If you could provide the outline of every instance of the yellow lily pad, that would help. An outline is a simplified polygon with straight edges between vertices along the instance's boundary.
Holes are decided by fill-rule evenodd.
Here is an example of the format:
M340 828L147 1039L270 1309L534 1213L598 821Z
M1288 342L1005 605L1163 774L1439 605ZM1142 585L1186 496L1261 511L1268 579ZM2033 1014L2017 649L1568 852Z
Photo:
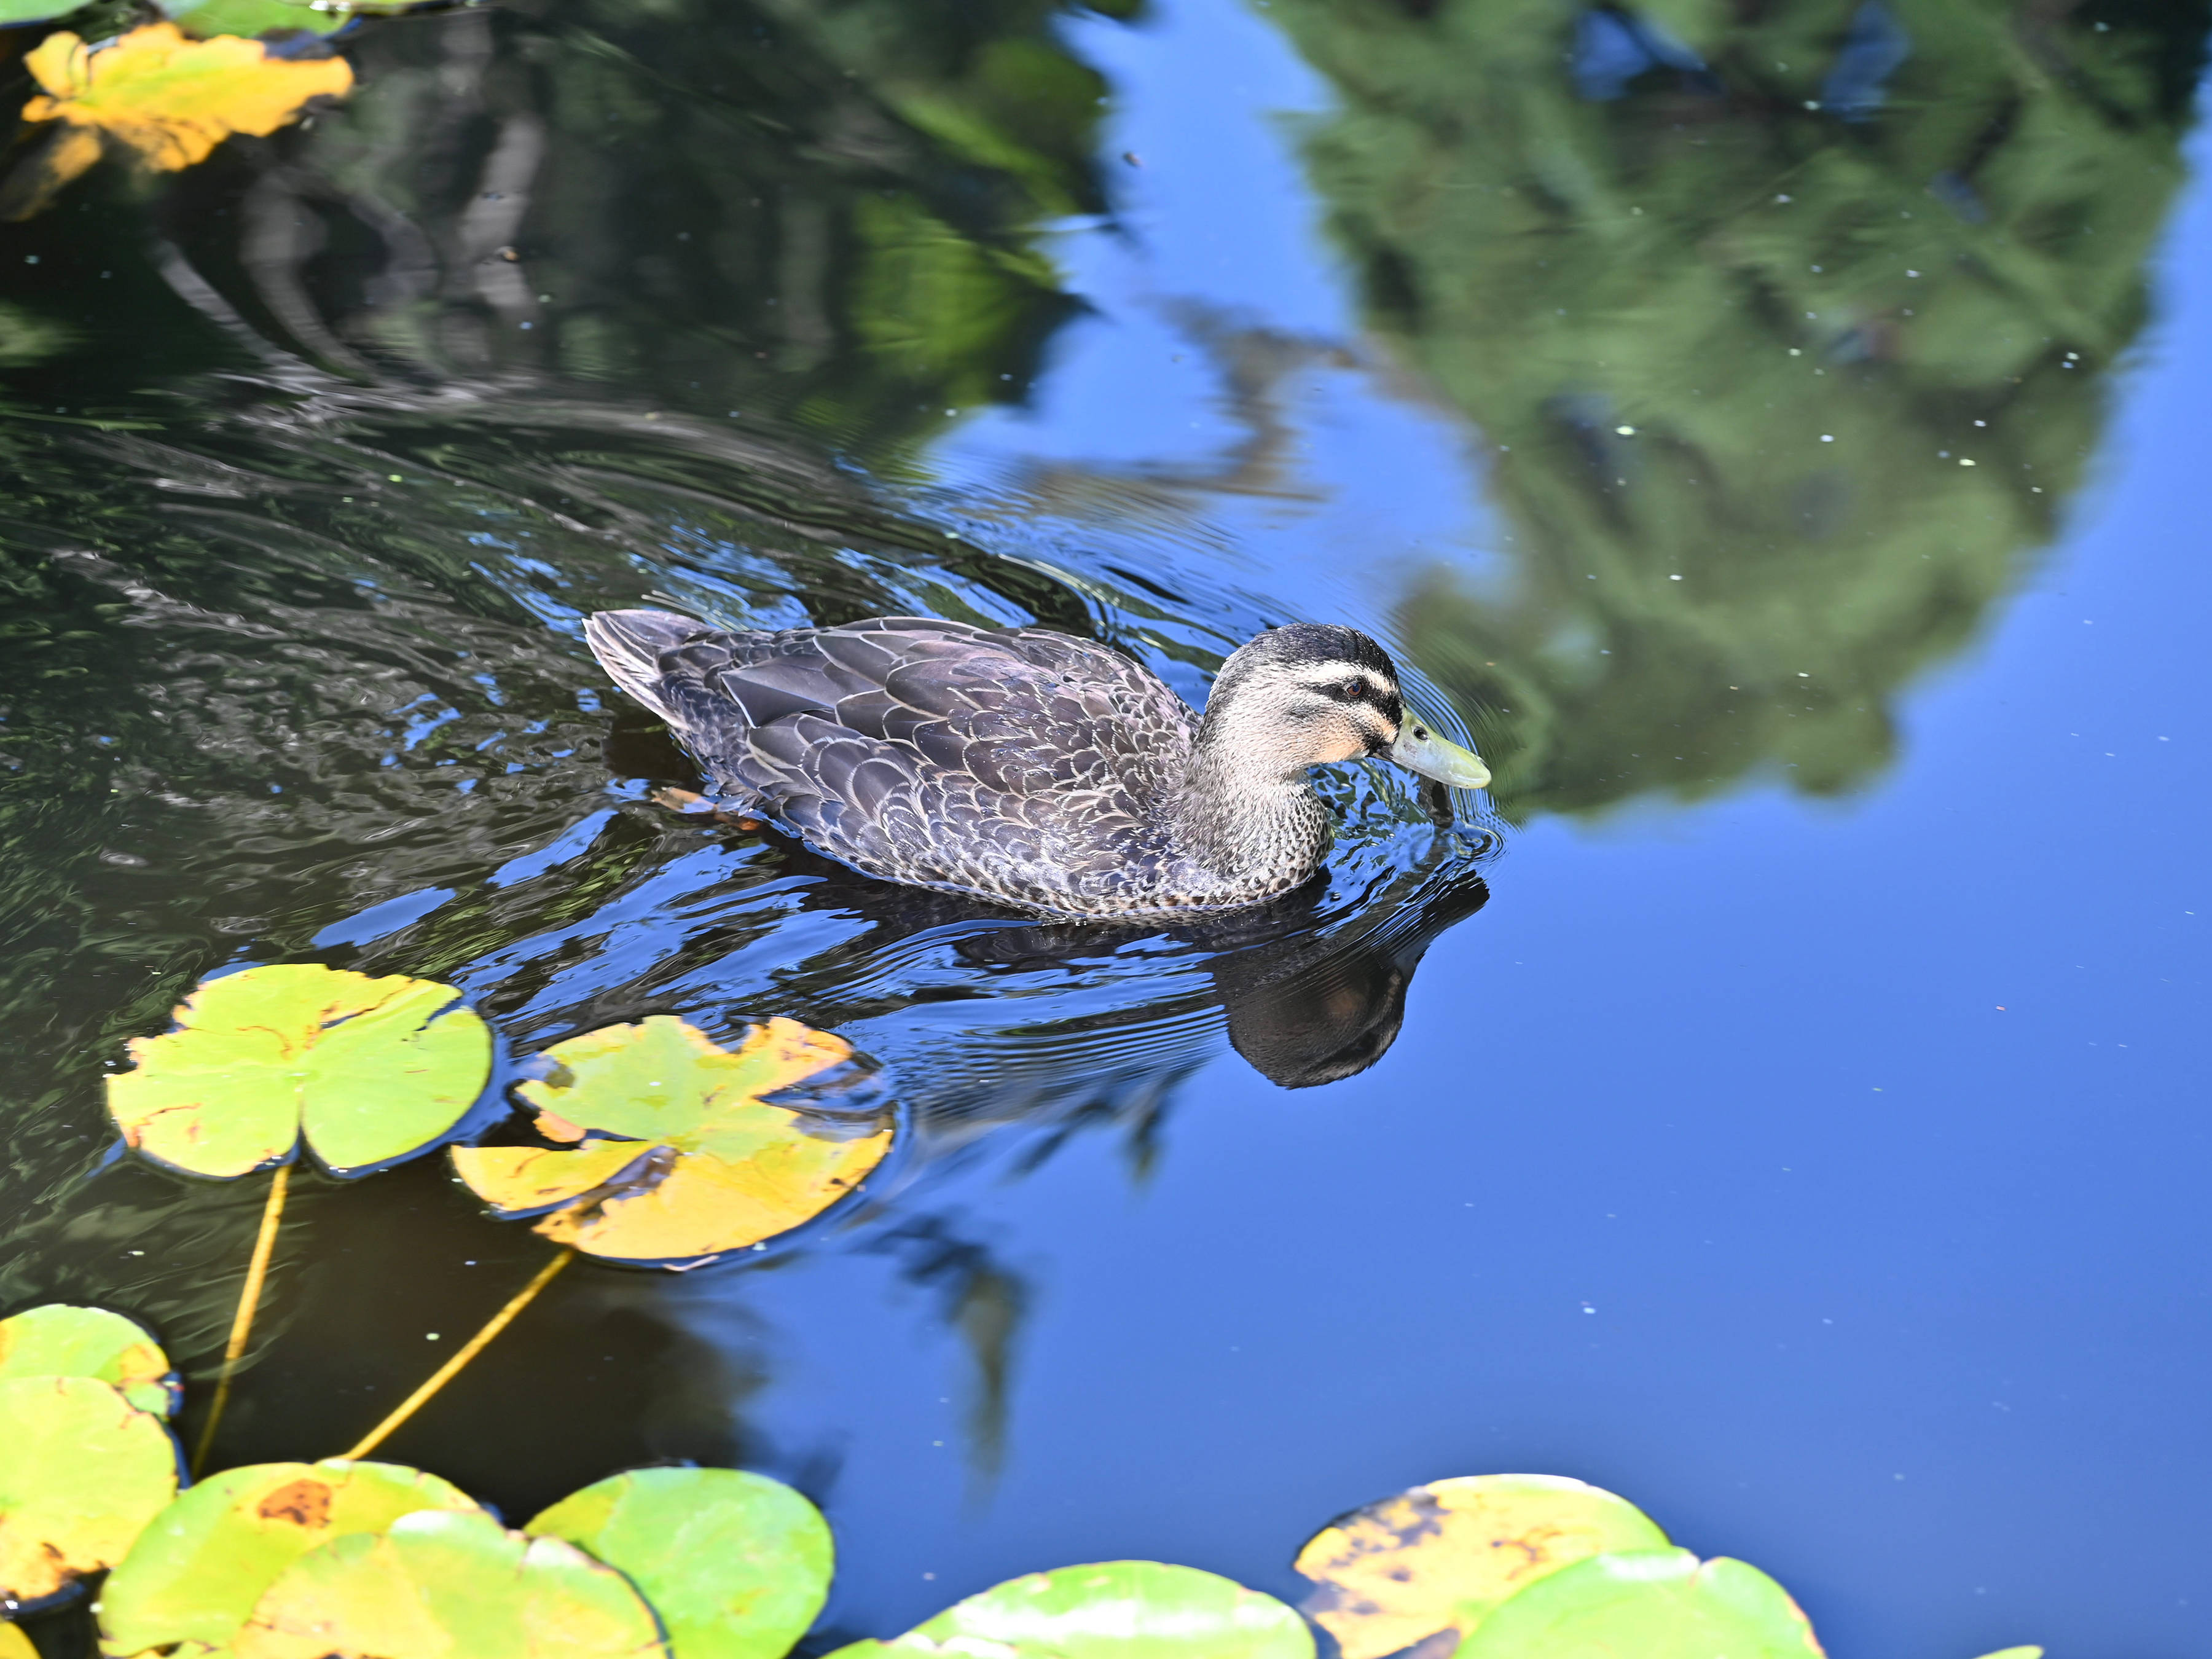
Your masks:
M434 1144L465 1115L489 1080L491 1054L489 1030L448 985L401 976L377 978L311 964L262 966L204 982L176 1012L179 1030L129 1044L135 1069L108 1078L108 1108L130 1145L154 1160L192 1173L227 1179L289 1158L302 1135L319 1160L334 1173L349 1176L391 1164Z
M34 1606L70 1591L79 1579L121 1560L144 1526L170 1502L178 1489L179 1464L175 1442L160 1418L135 1407L111 1384L89 1376L41 1376L0 1382L0 1603Z
M625 1577L562 1540L507 1532L486 1514L427 1510L401 1517L381 1534L359 1534L335 1540L297 1559L271 1583L231 1650L233 1659L665 1659L668 1651L653 1611Z
M27 1636L14 1623L0 1622L0 1659L40 1659Z
M167 21L142 26L96 49L67 30L53 33L25 57L25 64L44 90L23 108L27 124L58 120L98 130L127 147L149 167L172 171L198 163L233 132L264 136L295 119L311 97L345 95L354 83L351 70L343 58L293 59L270 57L259 43L229 36L194 42Z
M105 1583L100 1599L101 1650L109 1656L130 1656L198 1644L219 1651L235 1640L263 1595L293 1561L337 1537L381 1532L406 1515L422 1510L477 1511L475 1502L443 1480L399 1465L331 1459L315 1463L288 1462L243 1467L222 1472L189 1489L149 1525Z
M812 1129L802 1115L760 1099L851 1058L844 1041L781 1018L752 1030L737 1051L726 1051L684 1020L658 1015L636 1024L605 1027L547 1050L548 1077L519 1085L518 1092L539 1112L538 1130L564 1147L455 1147L451 1156L459 1176L501 1216L546 1213L537 1231L597 1256L630 1262L693 1264L753 1245L802 1224L854 1190L890 1148L890 1128L844 1136Z
M173 1413L180 1396L180 1385L164 1352L141 1328L123 1316L100 1309L49 1304L0 1321L0 1380L46 1376L80 1376L97 1378L118 1389L131 1405L166 1419Z
M1572 1563L1603 1552L1663 1548L1668 1541L1662 1530L1637 1508L1610 1492L1569 1478L1542 1475L1496 1474L1445 1480L1411 1489L1342 1516L1310 1540L1295 1561L1296 1571L1320 1584L1304 1610L1337 1638L1343 1659L1381 1659L1449 1629L1466 1638L1496 1606L1534 1582Z

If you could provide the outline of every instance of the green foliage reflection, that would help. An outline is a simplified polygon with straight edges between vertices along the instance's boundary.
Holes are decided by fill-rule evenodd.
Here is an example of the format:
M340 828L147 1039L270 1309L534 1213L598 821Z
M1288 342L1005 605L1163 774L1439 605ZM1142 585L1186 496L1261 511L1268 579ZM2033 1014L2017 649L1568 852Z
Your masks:
M1268 12L1338 87L1343 110L1309 137L1305 154L1376 331L1480 427L1492 457L1490 495L1506 516L1506 569L1480 592L1437 575L1402 611L1417 659L1494 723L1479 733L1508 810L1590 811L1654 788L1689 798L1765 767L1817 793L1845 789L1883 763L1893 745L1887 702L1915 672L1958 650L2079 484L2103 414L2102 377L2146 320L2145 262L2184 168L2179 149L2208 12L2197 0L2072 11L1962 0L1786 0L1751 15L1689 0L1616 14L1538 0L1278 1Z

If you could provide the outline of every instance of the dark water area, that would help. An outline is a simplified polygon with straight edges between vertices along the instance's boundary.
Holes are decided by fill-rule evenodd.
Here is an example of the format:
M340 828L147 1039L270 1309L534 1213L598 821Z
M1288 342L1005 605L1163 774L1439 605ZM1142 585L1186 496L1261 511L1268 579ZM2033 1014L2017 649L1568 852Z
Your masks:
M289 960L447 979L486 1012L514 1059L600 1024L675 1012L724 1038L776 1013L839 1031L884 1067L902 1109L900 1146L865 1198L743 1264L675 1276L579 1267L386 1449L519 1516L617 1468L683 1457L771 1472L820 1502L837 1533L840 1577L812 1650L898 1630L1020 1571L1128 1555L1193 1564L1296 1600L1295 1547L1351 1505L1445 1474L1536 1469L1619 1491L1698 1553L1748 1559L1790 1588L1833 1655L1958 1659L2012 1644L2154 1659L2212 1651L2201 1495L2212 1474L2204 822L2212 805L2201 380L2212 368L2212 207L2196 111L2205 6L1778 3L1753 15L1402 0L1162 0L1145 5L529 0L364 24L337 39L360 79L349 102L154 183L103 167L0 240L0 1304L92 1301L144 1318L201 1382L218 1360L263 1193L169 1177L117 1155L100 1080L201 975ZM1269 623L1349 621L1386 641L1429 715L1479 744L1497 782L1440 830L1401 774L1330 777L1343 823L1326 880L1267 911L1166 933L1044 926L855 878L783 842L657 805L684 764L582 647L585 613L647 601L753 628L911 613L1052 626L1129 650L1195 702L1225 653ZM435 1158L350 1184L303 1172L219 1462L330 1455L351 1443L544 1261L544 1241L490 1220ZM75 1613L40 1628L50 1653L81 1651Z

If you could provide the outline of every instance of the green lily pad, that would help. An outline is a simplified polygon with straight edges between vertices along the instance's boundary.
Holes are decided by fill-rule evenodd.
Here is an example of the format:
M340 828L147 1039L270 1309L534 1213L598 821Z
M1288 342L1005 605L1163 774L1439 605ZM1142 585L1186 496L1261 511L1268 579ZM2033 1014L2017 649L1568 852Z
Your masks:
M1546 1475L1498 1474L1450 1479L1413 1488L1342 1516L1310 1540L1297 1557L1295 1570L1320 1584L1304 1610L1337 1638L1343 1659L1381 1659L1448 1629L1464 1638L1494 1607L1538 1579L1586 1557L1606 1552L1664 1548L1669 1540L1657 1525L1623 1498L1576 1480Z
M40 1659L27 1636L14 1623L0 1622L0 1659Z
M1596 1655L1632 1654L1639 1659L1818 1659L1823 1652L1806 1618L1778 1583L1747 1564L1725 1558L1702 1562L1686 1550L1640 1550L1591 1556L1543 1577L1497 1607L1458 1647L1455 1659L1592 1659Z
M307 964L257 967L202 983L176 1012L179 1030L130 1043L135 1069L108 1079L108 1106L129 1144L156 1161L191 1173L228 1179L287 1158L301 1138L333 1174L360 1174L424 1150L450 1131L479 1097L489 1078L491 1054L489 1030L449 986L400 976L378 978Z
M385 1534L341 1537L294 1560L264 1594L230 1652L237 1659L662 1659L668 1652L653 1611L625 1577L562 1540L508 1532L484 1514L422 1511L400 1518Z
M181 1387L165 1353L143 1329L125 1316L101 1309L51 1304L33 1308L0 1322L0 1381L31 1376L71 1376L94 1377L116 1387L133 1406L167 1419L180 1399Z
M222 1472L186 1491L146 1528L104 1584L99 1602L102 1652L116 1656L198 1643L219 1650L235 1639L263 1595L293 1561L337 1537L382 1532L404 1516L422 1510L476 1512L475 1501L438 1477L392 1464L329 1459L318 1463L285 1462L243 1467Z
M58 1376L0 1380L0 1602L35 1606L71 1590L80 1578L120 1560L144 1526L174 1498L179 1476L176 1443L161 1418L135 1407L111 1384L93 1377Z
M526 1524L527 1533L562 1538L627 1575L649 1601L666 1628L673 1659L781 1659L813 1622L826 1598L833 1571L834 1547L829 1527L813 1504L789 1486L756 1474L715 1468L655 1468L624 1474L589 1486L550 1507Z
M0 29L57 20L82 9L88 0L0 0Z
M974 1659L1314 1659L1312 1633L1295 1612L1273 1598L1196 1569L1140 1560L1060 1568L1010 1581L963 1601L911 1632L890 1641L863 1641L836 1650L830 1659L892 1659L908 1655L974 1656Z
M333 34L351 21L353 12L343 8L326 9L300 0L160 0L162 12L190 35L202 40L227 34L248 39L304 31L319 36Z
M781 1018L753 1030L733 1054L681 1019L660 1016L589 1032L548 1049L549 1077L518 1085L518 1093L539 1110L538 1130L567 1147L455 1147L455 1171L501 1216L546 1215L536 1230L554 1241L614 1261L692 1265L753 1244L800 1224L853 1191L890 1148L890 1128L842 1136L810 1131L801 1115L760 1099L851 1057L844 1041Z

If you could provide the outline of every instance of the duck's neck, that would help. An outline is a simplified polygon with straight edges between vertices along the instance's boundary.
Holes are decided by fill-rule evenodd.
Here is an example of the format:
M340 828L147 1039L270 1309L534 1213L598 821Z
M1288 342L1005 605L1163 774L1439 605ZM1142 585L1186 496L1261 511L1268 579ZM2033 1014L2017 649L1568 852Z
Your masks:
M1209 718L1200 727L1172 815L1177 840L1188 856L1224 877L1309 869L1328 844L1329 814L1315 793L1306 769L1286 770L1280 760L1246 743L1225 738L1218 723Z

